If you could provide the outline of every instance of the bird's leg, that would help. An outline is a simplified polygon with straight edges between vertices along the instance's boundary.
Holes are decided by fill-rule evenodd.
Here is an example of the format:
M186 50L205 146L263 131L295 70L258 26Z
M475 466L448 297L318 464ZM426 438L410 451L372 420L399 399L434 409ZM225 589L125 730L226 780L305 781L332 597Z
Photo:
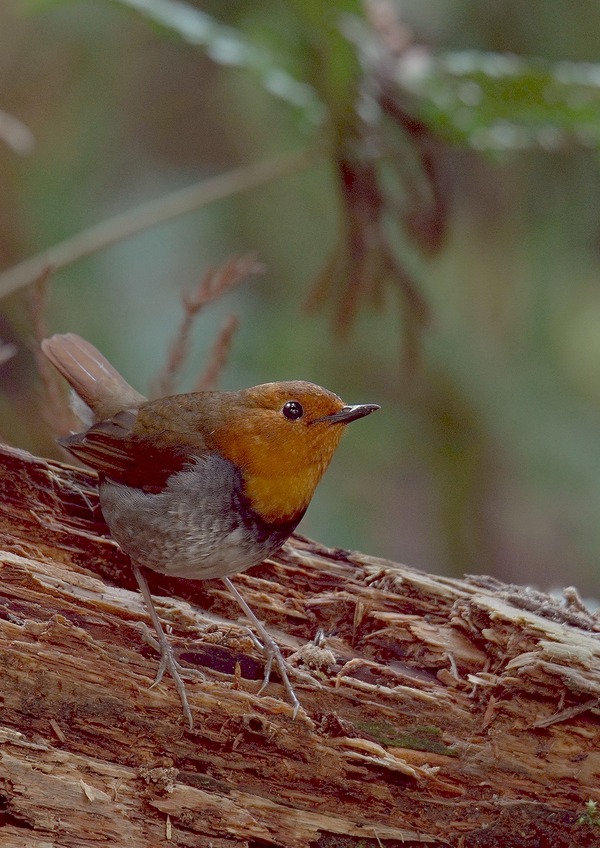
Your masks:
M260 645L266 656L266 663L263 683L259 692L263 691L268 684L274 659L278 668L286 691L293 708L293 718L297 716L300 704L287 673L287 666L279 648L262 623L255 614L229 577L222 577L223 580L258 633L262 641Z
M144 600L145 605L157 635L159 652L161 656L159 667L153 686L157 685L161 681L165 671L168 670L174 682L181 701L184 716L188 721L190 729L193 729L193 719L187 696L184 682L180 674L180 667L176 660L171 647L168 641L153 603L152 597L146 580L138 566L132 561L134 574Z

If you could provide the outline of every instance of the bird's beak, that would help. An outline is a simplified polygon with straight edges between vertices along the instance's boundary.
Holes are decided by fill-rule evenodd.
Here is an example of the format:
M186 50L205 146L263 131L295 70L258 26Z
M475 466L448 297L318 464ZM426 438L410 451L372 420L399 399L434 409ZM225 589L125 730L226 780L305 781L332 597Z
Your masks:
M317 419L313 423L325 422L330 423L343 423L345 424L366 416L379 409L381 407L376 404L364 404L360 405L351 405L343 407L340 411Z

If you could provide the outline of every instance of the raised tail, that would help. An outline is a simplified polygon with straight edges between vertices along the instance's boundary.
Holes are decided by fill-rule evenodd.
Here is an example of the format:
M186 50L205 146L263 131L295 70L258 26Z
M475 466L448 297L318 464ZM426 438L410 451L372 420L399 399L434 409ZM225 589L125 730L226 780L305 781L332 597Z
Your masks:
M55 335L41 342L42 349L47 358L68 382L78 397L91 409L96 420L102 420L110 417L123 410L137 407L146 399L129 385L119 373L96 348L77 334L70 333L62 335Z

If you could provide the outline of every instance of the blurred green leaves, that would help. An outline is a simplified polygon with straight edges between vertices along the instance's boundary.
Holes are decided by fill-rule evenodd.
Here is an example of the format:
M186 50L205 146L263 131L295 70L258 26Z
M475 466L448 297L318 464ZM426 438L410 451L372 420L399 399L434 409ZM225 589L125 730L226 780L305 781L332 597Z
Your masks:
M110 0L116 4L130 8L155 24L176 34L189 43L201 47L209 58L219 64L245 69L255 73L266 90L271 94L302 110L311 122L320 123L324 115L323 107L311 86L294 78L283 68L277 65L267 49L249 40L240 29L222 24L206 13L180 0Z
M502 151L536 147L553 150L573 142L594 148L600 141L600 66L588 63L549 62L542 59L473 50L439 53L411 44L394 57L383 39L358 17L361 6L352 0L325 4L311 0L298 0L291 4L301 24L311 30L312 49L310 66L304 69L303 79L298 79L278 63L268 47L249 38L240 27L226 25L183 0L110 0L114 4L124 6L202 49L216 63L252 71L269 93L300 109L311 123L320 125L328 113L336 135L344 132L344 125L356 122L358 70L354 45L363 59L363 86L396 99L414 120L422 121L429 131L448 142L484 151ZM36 0L44 6L52 1Z
M570 57L600 58L592 35L600 25L600 11L556 0L551 16L542 2L512 5L510 15L490 0L432 3L354 0L222 3L216 0L14 0L17 6L41 11L21 25L38 39L14 61L12 101L9 79L2 107L31 126L38 142L34 156L19 161L12 196L24 205L25 235L16 230L16 202L5 193L5 233L13 232L12 261L84 226L207 176L264 163L270 171L283 150L320 151L276 181L241 182L203 214L147 233L93 259L96 275L83 293L92 262L57 280L59 330L77 328L146 366L170 305L166 298L200 268L231 250L257 249L272 271L246 297L233 386L293 374L384 402L376 442L362 445L369 459L348 475L361 435L356 433L340 466L339 488L373 485L368 498L356 497L356 511L333 498L323 512L337 511L328 539L339 544L341 527L354 534L358 510L371 509L372 541L359 543L425 567L490 571L496 563L515 579L559 582L560 563L588 570L588 586L595 585L600 540L599 365L600 176L595 153L600 143L600 65L567 61ZM353 333L351 345L332 334L322 318L299 315L301 301L327 311L336 329ZM100 318L107 298L117 319ZM413 369L398 369L398 347ZM54 68L55 87L39 90ZM326 537L315 510L316 533Z
M428 307L419 285L419 259L440 250L447 230L448 202L436 163L436 146L464 147L495 154L531 148L558 150L574 144L597 147L600 140L600 66L471 50L450 52L436 51L417 43L392 6L375 2L363 7L355 0L341 0L326 4L313 0L292 0L285 12L295 20L295 32L305 46L302 65L296 53L292 71L287 65L284 34L274 25L267 38L247 25L241 10L236 25L223 23L184 0L108 0L111 4L129 9L154 25L201 49L206 56L218 64L251 72L268 93L300 111L324 145L336 174L340 225L338 242L312 286L309 301L313 306L333 301L336 328L347 332L365 300L381 305L386 282L398 291L405 320L409 358L416 359L418 336L426 322Z
M398 96L407 96L406 108L427 125L430 130L453 144L466 145L480 151L506 151L537 147L547 150L560 150L573 143L596 148L600 142L600 65L566 62L552 63L536 58L472 51L446 53L436 56L422 48L411 48L400 58L388 83L396 83Z

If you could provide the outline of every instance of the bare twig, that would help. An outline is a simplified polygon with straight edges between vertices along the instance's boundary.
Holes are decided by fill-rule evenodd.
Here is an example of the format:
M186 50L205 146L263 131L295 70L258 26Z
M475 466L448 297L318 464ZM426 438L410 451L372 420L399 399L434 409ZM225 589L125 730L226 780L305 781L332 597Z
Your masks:
M35 140L32 132L26 125L14 116L0 109L0 137L12 150L21 155L29 155L33 151L35 144Z
M592 710L599 706L600 700L598 697L594 697L584 702L558 712L547 718L539 720L533 723L531 727L538 728L544 728L556 723L569 720L578 715L589 710Z
M65 434L76 428L74 420L64 394L58 373L43 354L41 348L41 341L49 335L45 317L46 313L48 296L48 284L54 269L50 266L46 266L33 284L28 302L28 311L32 326L34 338L33 353L43 389L41 404L43 418L55 434Z
M48 332L47 326L45 318L48 300L48 285L53 269L51 265L47 265L41 272L33 283L27 303L28 311L33 330L34 337L38 345L44 337L45 338ZM42 361L40 357L38 361Z
M15 355L17 349L15 345L8 343L0 341L0 366L6 362Z
M284 154L265 161L241 167L171 193L149 203L106 220L13 267L0 275L0 298L33 283L47 267L51 266L57 271L120 241L172 219L194 211L213 202L251 189L317 164L321 155L317 148Z
M234 315L229 315L224 321L212 347L209 360L194 389L196 391L204 391L214 389L218 382L220 375L229 356L233 337L239 325L239 319Z
M183 297L184 313L177 333L170 346L166 363L155 381L152 396L162 396L171 394L175 391L177 378L188 354L193 323L203 309L220 298L250 275L262 272L263 267L252 254L231 259L218 269L208 269L194 295ZM209 379L215 379L223 363L217 368L216 359L217 351L221 350L221 357L225 356L227 346L235 329L233 326L222 343L218 340L211 359L212 371L209 366ZM223 329L219 335L219 340L223 334Z

